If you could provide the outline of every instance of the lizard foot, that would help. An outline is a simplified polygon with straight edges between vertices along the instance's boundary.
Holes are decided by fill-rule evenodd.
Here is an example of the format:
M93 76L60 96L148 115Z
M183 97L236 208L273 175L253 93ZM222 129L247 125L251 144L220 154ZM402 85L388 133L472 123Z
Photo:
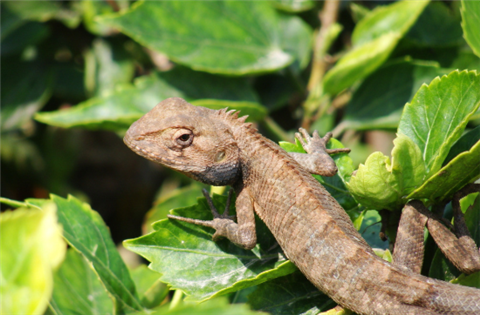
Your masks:
M307 131L303 128L299 128L299 132L296 133L295 136L300 142L307 153L311 154L315 152L326 152L327 154L346 153L350 152L350 149L346 148L332 149L327 149L326 145L332 137L332 133L328 132L322 139L316 130L314 131L312 136L309 135Z
M216 242L221 236L227 236L227 228L232 224L236 225L235 220L234 222L235 216L233 215L229 215L229 211L233 190L231 189L228 194L225 210L221 215L214 205L213 202L206 189L202 189L202 192L205 197L208 204L212 212L214 219L212 220L202 220L183 217L178 216L169 214L167 216L168 218L186 222L208 227L212 228L216 230L212 238Z

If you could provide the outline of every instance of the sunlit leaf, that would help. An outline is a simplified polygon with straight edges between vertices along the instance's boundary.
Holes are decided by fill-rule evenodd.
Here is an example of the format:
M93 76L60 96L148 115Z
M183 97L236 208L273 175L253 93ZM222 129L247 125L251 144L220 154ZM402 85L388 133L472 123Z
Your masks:
M425 167L422 157L421 152L415 143L405 135L399 134L394 141L394 148L392 151L392 160L380 152L376 152L370 155L364 164L360 165L355 176L352 176L347 186L354 197L364 206L368 209L383 210L381 209L399 210L403 205L406 202L404 198L416 188L422 184L425 173Z
M478 141L471 149L458 155L436 173L431 176L423 185L411 193L408 197L411 198L427 198L432 201L436 202L449 199L457 191L467 184L474 181L480 177L480 165L479 161L480 151L480 141Z
M373 10L357 24L352 35L352 41L355 46L370 42L390 32L397 32L403 36L416 21L429 2L423 0L411 1L405 0L403 1L399 1L389 5L377 7Z
M199 1L186 3L179 1L142 1L137 3L124 13L113 15L102 20L106 24L116 27L140 43L150 48L163 53L176 62L190 67L195 70L234 75L240 75L278 70L290 64L298 54L289 54L282 45L282 37L285 33L279 32L281 20L279 15L268 2ZM299 20L290 31L296 33L298 37L308 38L310 34L309 27ZM287 18L296 21L297 17L292 16ZM309 40L302 41L309 45ZM303 51L303 46L297 48Z
M125 247L144 257L151 262L150 267L161 274L161 281L167 283L174 289L180 289L187 294L189 299L198 300L204 300L251 286L291 273L297 268L287 260L270 232L261 220L256 220L258 243L254 249L250 251L241 249L226 239L216 242L212 242L213 229L170 219L165 219L154 224L154 232L144 236L123 242ZM200 198L197 205L185 208L175 209L173 213L180 216L205 220L213 219L205 198ZM224 196L214 195L213 199L217 209L224 209L226 200Z
M163 301L166 297L170 291L168 286L164 283L160 281L160 274L150 269L145 265L142 264L133 270L131 273L132 278L134 281L142 303L145 307L150 309L159 306Z
M77 252L71 247L67 253L65 260L54 276L54 289L52 299L49 306L54 310L56 314L68 315L89 314L93 314L104 315L113 314L113 303L107 292L88 262Z
M180 67L176 67L172 71L154 73L150 75L137 78L133 86L122 88L106 96L90 99L70 109L40 113L35 116L37 120L48 124L67 128L72 127L100 128L118 131L124 130L161 101L170 97L181 97L193 103L198 102L199 105L210 106L216 109L228 107L242 111L242 115L250 115L252 119L259 120L266 114L266 110L260 104L256 103L256 96L245 80L240 78L225 78L195 71Z
M464 34L465 39L477 56L480 57L480 32L478 31L480 24L480 1L470 1L462 0L461 2L462 26Z
M2 258L0 266L0 314L42 314L45 310L52 293L53 285L53 270L57 268L65 257L66 245L61 236L61 228L57 221L56 208L53 202L44 204L41 210L36 208L32 209L23 206L13 211L5 211L0 216L0 257Z
M446 76L434 79L430 84L421 87L410 103L406 105L399 125L398 131L413 140L420 149L427 169L427 178L438 172L452 145L461 135L470 117L480 107L480 76L474 71L455 71Z
M109 230L98 213L91 209L89 205L82 202L70 195L67 200L51 194L51 199L57 205L58 211L59 221L62 225L64 230L63 234L68 243L85 257L93 267L96 273L115 302L116 311L119 312L127 310L142 310L143 308L136 293L135 286L130 276L129 272L120 256L111 238ZM46 200L38 199L27 199L26 202L31 205L42 205Z

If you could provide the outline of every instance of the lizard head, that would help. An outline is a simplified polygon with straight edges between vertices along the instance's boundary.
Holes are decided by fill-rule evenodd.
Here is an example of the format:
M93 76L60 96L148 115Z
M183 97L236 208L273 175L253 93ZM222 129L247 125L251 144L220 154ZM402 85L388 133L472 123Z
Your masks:
M210 185L231 185L238 179L240 172L239 151L231 130L226 122L219 118L218 111L192 105L180 98L170 98L161 102L130 126L124 138L126 145L136 153L148 159L183 173L190 177Z

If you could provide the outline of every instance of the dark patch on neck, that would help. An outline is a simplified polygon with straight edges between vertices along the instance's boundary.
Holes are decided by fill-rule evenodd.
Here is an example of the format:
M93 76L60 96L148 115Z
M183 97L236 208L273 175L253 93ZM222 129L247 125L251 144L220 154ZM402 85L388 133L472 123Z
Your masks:
M193 172L190 173L190 176L199 181L206 184L217 186L223 186L232 185L236 182L241 179L240 164L229 163L227 164L216 165L213 167L207 167L205 171L197 173Z

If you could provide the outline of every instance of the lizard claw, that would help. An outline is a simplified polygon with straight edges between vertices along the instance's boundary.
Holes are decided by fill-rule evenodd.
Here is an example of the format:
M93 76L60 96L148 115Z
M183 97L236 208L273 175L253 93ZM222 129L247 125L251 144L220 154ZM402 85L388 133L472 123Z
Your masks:
M332 133L329 132L322 138L319 136L318 131L315 130L311 137L308 133L304 128L299 128L300 133L296 132L295 136L299 141L304 149L309 155L315 152L326 152L327 154L346 153L350 152L350 149L346 148L332 149L327 149L326 145L332 137Z

